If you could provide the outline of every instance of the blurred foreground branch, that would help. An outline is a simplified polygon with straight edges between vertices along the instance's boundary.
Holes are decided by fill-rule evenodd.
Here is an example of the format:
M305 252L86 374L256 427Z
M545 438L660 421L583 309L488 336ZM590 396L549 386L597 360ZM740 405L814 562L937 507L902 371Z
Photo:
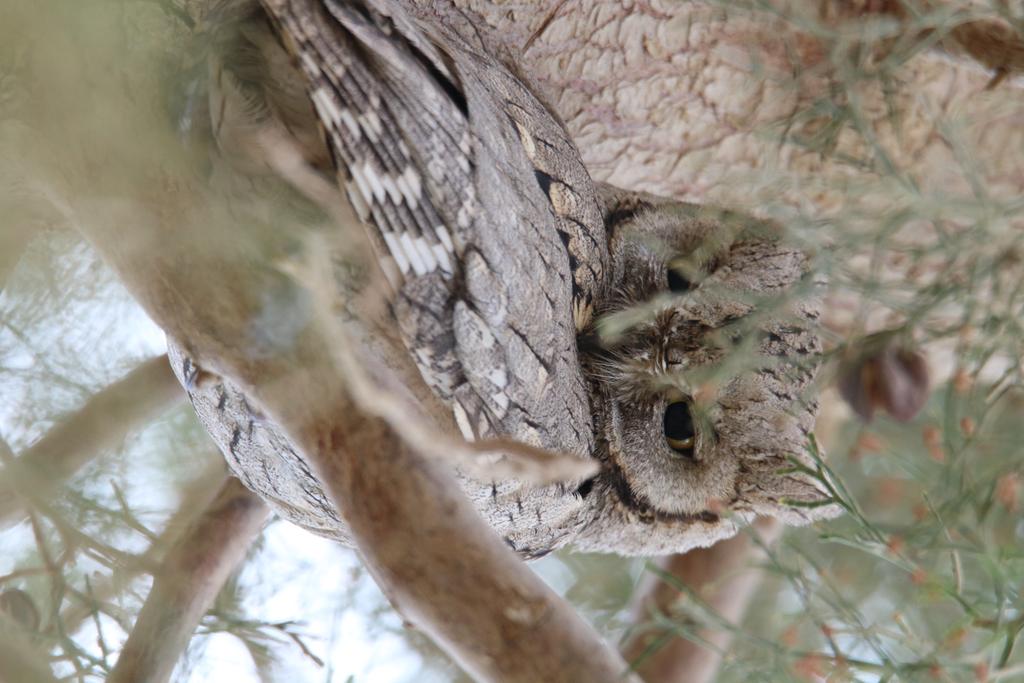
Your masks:
M293 435L311 461L336 506L350 524L366 563L388 598L405 617L431 635L457 661L481 681L620 681L625 665L572 609L549 590L486 526L443 466L420 458L378 419L362 419L345 399L332 402L334 408L297 425ZM358 457L373 452L376 458Z
M230 478L222 486L216 498L195 523L178 541L168 554L126 643L108 680L112 683L143 681L154 683L168 680L200 620L209 608L231 573L239 566L251 544L258 535L270 511L265 504L236 479Z
M660 569L703 597L707 606L729 623L738 624L762 578L753 566L761 553L747 532L736 536L713 546L663 558L659 563ZM651 628L645 626L638 629L623 646L623 654L641 674L646 683L703 683L713 680L722 659L722 654L730 644L732 633L723 628L703 629L698 633L703 643L691 641L674 634L672 629L663 627ZM645 624L655 618L679 618L676 607L686 596L662 577L648 573L645 585L640 587L633 620L639 624ZM755 524L755 531L764 543L773 543L781 533L782 525L775 519L759 519Z
M33 497L45 499L51 497L64 482L100 452L117 444L131 431L147 424L181 401L185 395L170 369L166 354L147 361L90 398L82 408L55 427L13 461L8 461L0 474L0 529L16 523L24 516L25 497L19 491L29 491Z
M3 291L8 277L16 265L33 234L28 225L15 221L11 221L0 229L0 292Z
M19 630L18 625L10 621L0 614L0 680L4 683L56 683L57 679L53 675L46 661L45 653L35 646L23 630Z

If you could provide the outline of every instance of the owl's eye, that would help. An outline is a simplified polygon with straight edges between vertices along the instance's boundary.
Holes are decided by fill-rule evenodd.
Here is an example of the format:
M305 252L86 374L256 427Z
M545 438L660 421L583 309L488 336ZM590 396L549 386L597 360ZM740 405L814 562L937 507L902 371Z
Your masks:
M675 268L669 267L667 270L667 283L670 291L676 293L682 293L688 291L693 287L693 283L684 275Z
M694 454L695 440L695 431L692 416L688 404L682 400L668 404L665 410L663 422L664 426L664 433L667 443L673 450L681 455L692 458Z

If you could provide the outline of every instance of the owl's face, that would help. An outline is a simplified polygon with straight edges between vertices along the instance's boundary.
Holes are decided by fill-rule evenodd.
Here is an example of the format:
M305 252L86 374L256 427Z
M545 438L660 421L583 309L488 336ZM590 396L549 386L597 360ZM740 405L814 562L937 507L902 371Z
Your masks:
M640 205L609 224L614 288L599 307L597 327L583 361L595 390L594 413L602 435L605 470L600 480L604 492L626 508L655 519L711 519L725 510L787 517L792 503L818 500L822 494L810 481L791 471L792 457L803 458L817 405L805 391L812 380L819 343L813 331L817 312L812 303L805 254L779 240L777 228L725 215L710 216L687 204Z

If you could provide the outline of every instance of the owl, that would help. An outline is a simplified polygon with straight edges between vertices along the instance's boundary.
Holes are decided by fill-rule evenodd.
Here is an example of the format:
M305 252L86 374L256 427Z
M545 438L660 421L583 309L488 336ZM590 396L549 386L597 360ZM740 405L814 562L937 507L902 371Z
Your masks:
M586 480L542 486L457 471L462 488L491 526L524 558L537 558L561 546L639 555L678 552L727 537L758 514L803 523L833 513L819 484L793 465L803 463L816 409L813 380L817 354L815 281L806 254L775 225L738 214L594 184L563 125L482 32L455 8L441 3L223 0L209 4L199 36L206 72L187 111L192 133L208 135L222 170L273 184L274 172L260 157L260 135L268 130L289 139L311 167L332 178L361 220L388 302L386 320L423 382L422 402L440 406L439 425L472 440L501 436L597 462L598 474ZM287 518L318 533L347 542L349 533L298 450L228 379L197 381L203 371L174 340L169 340L171 361L202 421L240 480ZM338 313L368 354L381 352L376 330L352 310ZM352 269L339 266L338 287L359 289Z

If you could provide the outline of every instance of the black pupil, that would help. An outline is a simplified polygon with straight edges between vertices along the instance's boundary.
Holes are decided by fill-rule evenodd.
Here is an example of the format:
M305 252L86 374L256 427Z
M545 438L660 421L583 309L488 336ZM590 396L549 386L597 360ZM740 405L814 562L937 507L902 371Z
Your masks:
M669 268L667 272L667 280L670 291L678 293L685 292L692 288L692 283L683 275L673 268Z
M687 403L683 402L675 402L667 405L664 416L664 433L667 439L675 441L684 441L688 439L692 439L695 435L694 427L692 417Z

